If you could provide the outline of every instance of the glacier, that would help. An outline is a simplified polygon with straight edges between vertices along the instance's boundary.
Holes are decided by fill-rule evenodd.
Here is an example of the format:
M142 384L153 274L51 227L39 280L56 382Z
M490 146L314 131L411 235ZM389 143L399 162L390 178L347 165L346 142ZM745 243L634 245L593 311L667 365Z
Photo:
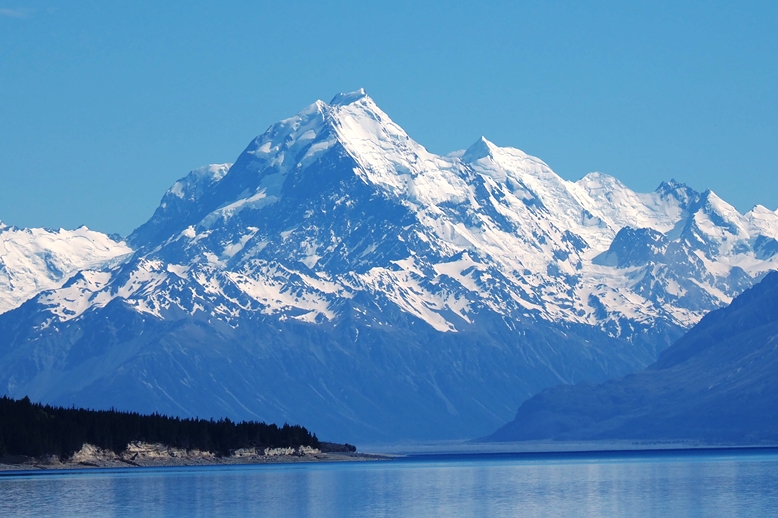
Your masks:
M724 306L778 265L778 213L760 205L743 215L710 191L700 193L676 181L666 181L653 193L636 193L611 176L593 172L575 183L558 177L542 160L481 138L468 149L443 156L427 152L360 90L316 102L253 139L233 164L215 164L193 171L168 189L153 216L116 247L111 259L84 261L54 282L20 290L0 314L0 333L10 338L0 346L0 387L4 393L48 402L205 416L298 422L339 440L367 441L423 440L476 437L510 420L521 402L551 384L607 380L653 363L660 352L712 309Z

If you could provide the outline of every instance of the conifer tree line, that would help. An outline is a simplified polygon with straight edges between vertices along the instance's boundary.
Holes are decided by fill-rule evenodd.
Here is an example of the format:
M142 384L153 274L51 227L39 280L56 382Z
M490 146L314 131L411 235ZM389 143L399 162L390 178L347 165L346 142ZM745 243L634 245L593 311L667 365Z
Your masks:
M285 424L281 426L252 421L236 423L228 419L211 420L170 417L156 413L149 415L111 410L103 411L56 407L31 402L28 397L18 400L3 396L0 400L0 455L21 455L36 457L48 454L58 456L64 460L70 457L86 443L119 453L124 450L130 442L137 441L162 444L178 448L206 451L225 456L235 449L251 447L264 448L310 446L319 449L320 441L303 426Z

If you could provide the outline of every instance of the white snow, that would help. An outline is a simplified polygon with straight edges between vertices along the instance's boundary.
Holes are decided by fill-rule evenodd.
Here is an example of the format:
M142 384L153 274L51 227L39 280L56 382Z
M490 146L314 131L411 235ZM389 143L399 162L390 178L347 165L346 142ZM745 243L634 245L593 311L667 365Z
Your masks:
M117 243L104 234L83 227L73 230L24 229L2 225L0 229L0 314L13 309L42 291L60 287L70 276L83 269L95 269L108 262L119 259L133 252L124 242Z
M175 304L187 312L206 311L230 320L249 310L312 323L336 319L337 301L364 292L420 319L441 332L457 332L457 326L474 321L473 308L484 307L511 318L530 316L620 329L622 318L647 325L660 318L688 328L706 312L686 304L684 297L699 286L716 306L732 300L725 281L736 266L754 278L778 265L778 256L759 260L751 247L759 235L778 239L778 212L758 206L744 216L710 191L693 200L673 182L654 193L636 193L612 176L593 172L574 183L558 176L541 160L514 148L498 146L482 137L466 150L440 156L429 152L386 115L363 90L337 95L329 104L318 100L294 116L275 124L252 142L246 153L257 181L181 233L193 255L165 266L155 259L140 263L128 282L85 277L44 299L60 318L73 318L91 304L104 304L114 296L124 297L139 310L159 316ZM344 236L319 234L318 240L303 234L304 228L332 226L325 208L306 210L302 219L268 231L247 227L227 232L225 224L245 210L274 211L282 199L284 182L297 170L305 170L337 146L355 160L354 175L377 194L406 207L415 219L399 236L376 236L347 259L370 265L359 272L330 269L328 260ZM607 251L617 233L626 226L655 229L671 241L693 232L710 250L694 250L691 258L702 270L692 279L676 278L658 263L619 269L615 256L606 264L594 264L592 259ZM230 173L230 163L198 169L172 186L167 194L179 199L195 199ZM378 257L382 240L421 241L429 250L397 260ZM124 245L105 243L106 250L81 266L74 263L71 273L130 251ZM350 207L365 200L354 200L351 192L333 192L328 204ZM269 259L262 252L270 243L292 248L288 256ZM17 302L64 281L64 273L57 282L18 293ZM637 288L650 280L658 298L652 299ZM217 237L218 249L204 248L212 236ZM24 285L33 286L33 272ZM0 225L0 237L10 231ZM0 289L6 274L0 269Z
M226 275L244 292L259 303L262 313L270 314L287 313L291 310L296 309L302 310L313 317L320 315L331 321L336 316L330 309L326 296L313 285L308 285L302 288L292 289L287 288L287 278L275 268L264 272L268 274L259 279L235 272L230 272Z

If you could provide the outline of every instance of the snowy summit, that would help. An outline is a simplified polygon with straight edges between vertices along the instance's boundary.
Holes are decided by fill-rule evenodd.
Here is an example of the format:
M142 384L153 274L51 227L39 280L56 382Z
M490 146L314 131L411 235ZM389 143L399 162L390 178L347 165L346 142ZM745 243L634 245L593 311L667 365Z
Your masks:
M69 281L17 292L32 299L22 308L7 302L0 329L19 328L13 362L4 357L0 378L11 395L28 393L60 404L105 405L111 393L133 410L159 409L189 415L229 415L278 421L303 421L320 431L346 425L352 438L368 437L376 425L388 439L423 438L444 427L449 437L474 437L509 419L521 400L553 383L603 379L648 365L663 348L712 309L725 304L778 265L778 214L760 206L744 215L709 191L699 193L678 182L665 182L653 193L635 193L613 177L593 172L575 183L560 178L541 160L514 148L497 146L482 137L465 151L441 157L429 152L389 118L362 89L314 103L253 139L234 163L206 166L177 181L164 195L154 215L126 239L134 251L118 264L102 261L123 254L122 244L83 262ZM23 358L39 357L50 343L64 344L68 352L14 375ZM98 359L103 370L82 370Z

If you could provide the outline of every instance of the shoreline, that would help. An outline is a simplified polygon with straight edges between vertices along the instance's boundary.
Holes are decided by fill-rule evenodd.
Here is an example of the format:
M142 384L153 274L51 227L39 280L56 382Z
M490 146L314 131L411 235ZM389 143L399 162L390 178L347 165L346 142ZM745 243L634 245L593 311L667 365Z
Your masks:
M158 444L151 444L135 442L128 445L127 449L118 454L112 451L86 444L69 459L63 462L56 455L45 455L41 457L11 456L0 458L0 474L23 472L62 470L133 468L160 467L212 466L274 464L309 462L358 462L388 460L394 457L388 455L353 452L325 452L305 446L293 448L238 449L228 456L222 456L209 452L179 449Z
M678 454L685 455L727 453L743 453L763 451L778 452L778 445L712 445L704 446L634 448L575 449L507 451L503 450L479 451L437 451L396 453L326 452L262 455L232 455L228 457L213 456L205 459L200 452L169 458L151 458L130 460L99 460L92 462L85 460L71 459L63 463L54 456L27 458L20 462L6 463L8 457L0 458L0 477L56 471L104 469L194 467L199 466L241 466L272 464L293 464L297 463L390 461L399 459L432 460L438 458L468 458L486 456L500 456L530 459L555 459L560 457L583 458L607 458L633 454L640 455L645 454L649 455Z

